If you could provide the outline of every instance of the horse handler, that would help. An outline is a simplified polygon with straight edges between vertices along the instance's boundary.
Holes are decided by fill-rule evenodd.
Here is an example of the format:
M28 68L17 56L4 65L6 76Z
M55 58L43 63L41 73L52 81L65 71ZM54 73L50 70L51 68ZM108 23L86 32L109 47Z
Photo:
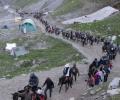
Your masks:
M52 80L48 77L45 81L42 87L44 87L46 84L46 87L44 92L46 99L47 100L47 92L49 89L49 95L51 98L52 94L52 89L54 88L54 84Z

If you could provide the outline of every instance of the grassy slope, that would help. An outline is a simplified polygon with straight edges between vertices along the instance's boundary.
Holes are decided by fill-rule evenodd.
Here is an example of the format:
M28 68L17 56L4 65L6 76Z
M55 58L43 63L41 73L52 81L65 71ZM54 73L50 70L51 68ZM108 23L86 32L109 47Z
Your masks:
M38 1L40 0L14 0L13 2L16 7L18 8L22 8L26 6L27 5L29 5L37 2Z
M113 16L110 17L110 18L100 21L98 21L93 23L83 24L78 24L78 23L70 25L70 27L76 30L85 31L91 31L95 34L102 35L110 35L115 34L116 35L120 35L120 13L118 14L117 14ZM118 41L120 42L119 39Z
M59 40L54 39L49 37L45 38L47 42L48 42L53 45L49 48L44 50L31 50L30 53L24 56L19 57L17 60L14 60L14 58L10 56L6 53L4 52L0 53L0 77L5 76L9 74L10 76L8 77L10 77L24 73L27 73L31 71L35 71L44 70L59 66L63 65L67 62L72 61L79 61L82 57L76 50L71 47L71 45L65 43ZM41 66L36 66L35 68L31 68L31 66L26 66L28 67L21 66L17 68L15 65L17 61L18 62L24 60L32 60L34 59L41 59L46 60L46 62L41 64L39 65ZM17 41L19 45L20 44L21 44L22 39L21 41ZM0 42L1 43L1 47L5 46L3 45L5 44ZM23 44L25 42L25 38L24 40ZM16 40L17 39L13 40L15 42ZM79 54L77 57L76 54Z
M109 4L107 3L111 1L109 0L64 0L63 4L59 7L57 8L54 14L56 16L62 15L70 13L75 12L79 10L83 10L84 6L88 6L88 8L92 6L94 7L95 5L94 4L103 6L101 5L104 5Z
M58 8L57 9L55 12L55 15L62 15L73 11L79 9L77 8L81 8L83 6L83 2L80 1L82 0L64 0L63 4Z

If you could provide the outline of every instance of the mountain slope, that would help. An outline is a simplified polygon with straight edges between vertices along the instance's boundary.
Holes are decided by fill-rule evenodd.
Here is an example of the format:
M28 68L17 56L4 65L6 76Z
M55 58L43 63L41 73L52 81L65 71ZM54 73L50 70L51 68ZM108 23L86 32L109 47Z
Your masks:
M59 7L56 9L54 14L55 16L68 15L71 17L77 16L80 15L80 16L91 13L107 5L108 4L110 3L107 1L111 1L109 0L98 0L100 1L96 0L64 0L63 4ZM70 14L73 13L74 15L74 16Z

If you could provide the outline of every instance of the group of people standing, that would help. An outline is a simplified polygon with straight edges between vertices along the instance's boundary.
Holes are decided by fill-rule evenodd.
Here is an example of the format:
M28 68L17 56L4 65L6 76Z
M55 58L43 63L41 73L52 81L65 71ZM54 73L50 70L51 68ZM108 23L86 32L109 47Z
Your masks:
M89 67L88 78L87 82L90 87L94 87L95 85L99 85L100 83L107 82L108 78L109 75L111 71L113 66L112 63L107 56L104 56L100 58L102 59L98 60L96 57L95 59L90 65Z
M88 76L89 77L87 81L87 82L90 87L94 87L95 85L99 85L100 83L107 82L108 78L109 75L111 71L113 66L112 61L113 59L114 61L118 53L119 55L120 53L120 49L119 45L114 44L113 42L109 41L105 40L107 41L104 41L102 48L102 50L104 54L105 55L101 57L99 61L96 57L95 59L90 65L89 67Z

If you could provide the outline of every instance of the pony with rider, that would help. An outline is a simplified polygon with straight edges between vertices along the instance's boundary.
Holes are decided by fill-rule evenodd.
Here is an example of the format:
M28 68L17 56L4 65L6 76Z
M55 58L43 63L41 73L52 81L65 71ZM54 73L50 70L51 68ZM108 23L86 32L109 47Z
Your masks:
M60 93L63 85L65 85L65 91L67 91L70 86L72 89L73 82L73 78L74 78L76 82L77 78L77 76L81 75L79 73L78 67L77 69L76 64L75 62L72 67L71 67L70 63L68 63L64 66L63 73L63 74L59 79L58 85L60 85L59 93Z
M47 100L47 91L50 90L50 98L52 95L52 89L54 88L54 84L52 80L48 77L45 81L41 89L41 87L38 87L39 81L38 77L33 73L30 75L30 78L27 86L24 87L24 89L14 93L15 94L11 94L13 95L13 100L19 100L19 98L22 100ZM45 91L44 92L42 88L46 85Z

